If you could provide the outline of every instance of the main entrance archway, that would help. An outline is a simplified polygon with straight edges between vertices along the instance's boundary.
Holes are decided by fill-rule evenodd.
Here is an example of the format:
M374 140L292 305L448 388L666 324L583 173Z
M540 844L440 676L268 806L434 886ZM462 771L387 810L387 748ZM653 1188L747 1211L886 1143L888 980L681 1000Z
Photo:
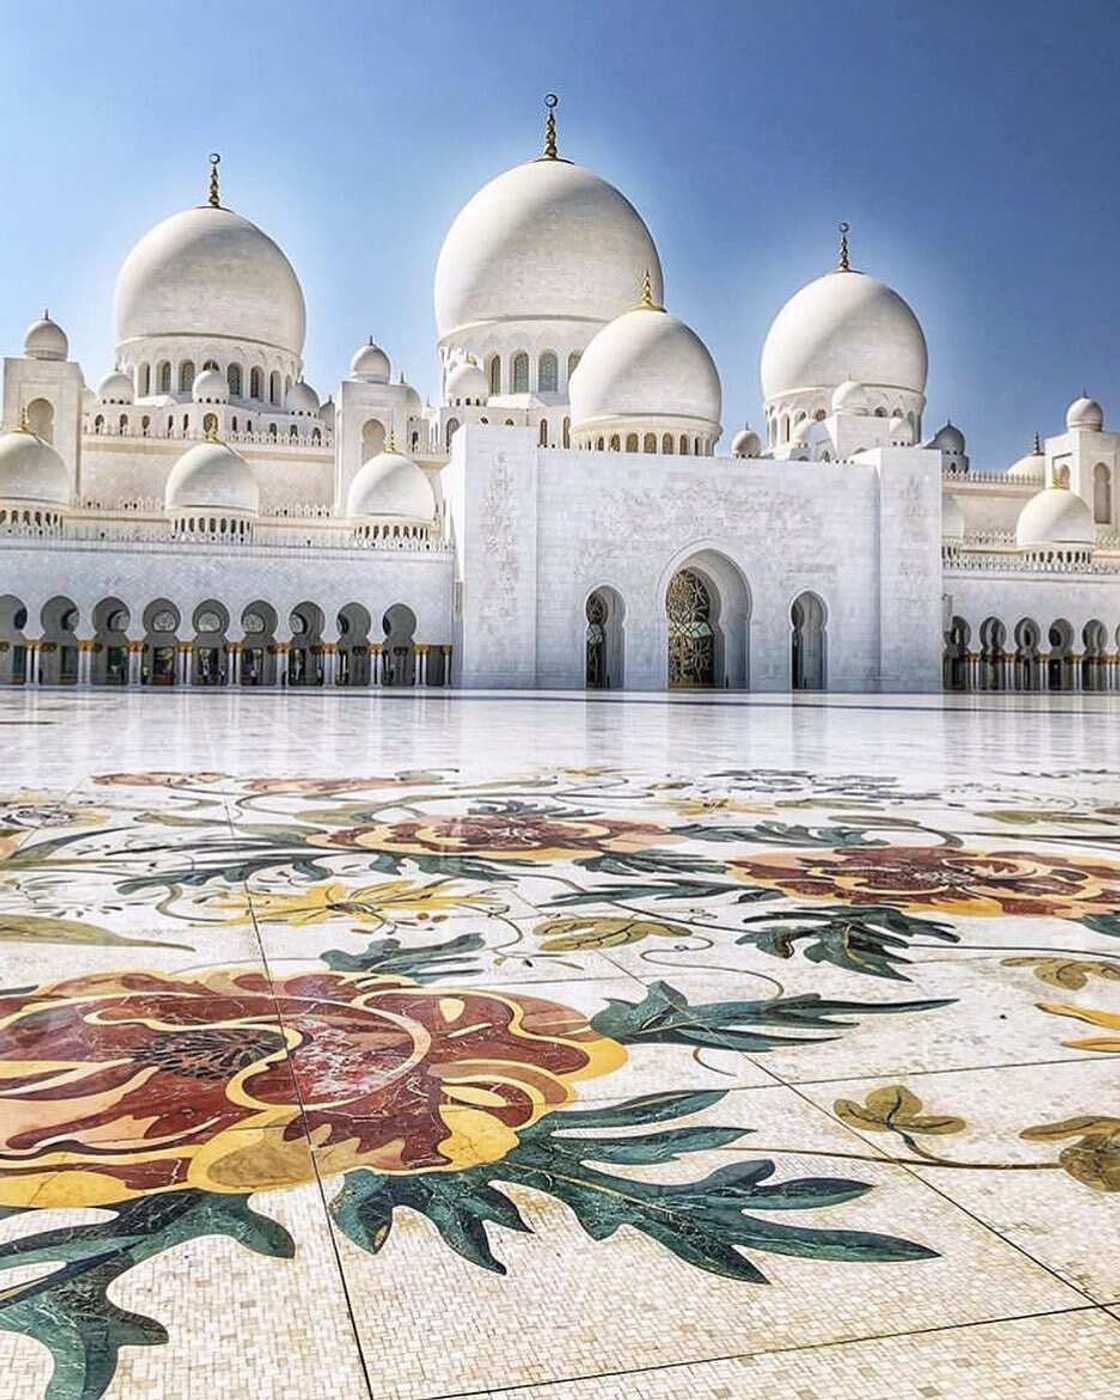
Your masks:
M715 685L715 635L712 624L713 600L707 584L699 573L687 568L679 571L670 583L666 599L668 623L668 681L671 688L709 688Z
M702 549L680 561L664 585L664 604L667 633L666 681L670 688L721 688L744 689L749 685L749 629L751 606L748 586L738 567L725 555L713 549Z

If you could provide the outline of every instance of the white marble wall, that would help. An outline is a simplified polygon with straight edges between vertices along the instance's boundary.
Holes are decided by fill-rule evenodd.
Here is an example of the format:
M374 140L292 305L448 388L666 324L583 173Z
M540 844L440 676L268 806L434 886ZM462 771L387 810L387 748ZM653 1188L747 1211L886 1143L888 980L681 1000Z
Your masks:
M804 589L820 596L826 611L829 690L932 689L940 687L940 460L938 454L883 452L858 466L537 450L532 432L468 426L456 438L447 484L462 574L456 640L463 686L581 687L584 677L585 601L595 587L611 586L625 603L624 682L627 689L660 689L666 682L667 638L663 599L670 578L691 560L712 561L717 590L748 595L750 621L727 640L729 683L737 684L735 648L748 650L750 688L782 691L790 685L790 605Z

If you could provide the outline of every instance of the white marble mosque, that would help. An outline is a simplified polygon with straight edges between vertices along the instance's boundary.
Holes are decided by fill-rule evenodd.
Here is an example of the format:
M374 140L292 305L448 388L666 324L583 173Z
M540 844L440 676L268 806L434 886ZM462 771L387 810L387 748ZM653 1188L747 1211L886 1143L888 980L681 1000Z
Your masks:
M720 375L700 336L673 314L654 238L639 213L616 187L561 154L551 98L542 153L493 179L466 204L449 229L434 272L439 402L426 404L373 339L356 350L347 375L325 400L301 377L306 311L298 277L278 243L224 203L215 154L206 201L158 223L126 256L117 283L112 368L91 388L60 324L46 313L29 327L22 353L5 358L0 446L0 682L13 685L713 689L872 691L1120 689L1120 528L1117 516L1120 434L1106 430L1102 405L1086 394L1013 465L973 466L961 428L926 426L927 349L919 319L900 294L852 263L844 224L838 263L778 309L761 354L764 422L724 434Z

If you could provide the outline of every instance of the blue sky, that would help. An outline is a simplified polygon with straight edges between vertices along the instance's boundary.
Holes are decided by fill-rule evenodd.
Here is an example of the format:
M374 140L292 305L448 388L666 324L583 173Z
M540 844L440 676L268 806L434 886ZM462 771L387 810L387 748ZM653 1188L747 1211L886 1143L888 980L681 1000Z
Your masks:
M39 7L4 0L5 83L0 88L4 206L0 216L0 345L18 353L25 324L49 304L93 384L112 364L111 288L126 251L153 222L203 198L207 151L223 152L223 200L271 232L292 258L308 300L307 378L324 394L342 377L354 347L372 331L423 392L436 384L431 286L440 240L459 207L486 179L539 150L542 93L560 92L561 150L616 183L641 210L662 252L668 306L704 336L723 375L725 440L744 417L759 422L758 357L768 324L787 296L833 263L836 220L851 221L853 264L892 283L917 310L931 347L928 428L950 416L966 430L975 466L998 469L1025 451L1033 431L1058 432L1067 402L1085 386L1120 423L1120 184L1116 172L1120 94L1115 75L1120 9L1115 0L908 0L715 0L509 5L488 0L242 5L195 0L188 6L55 0Z

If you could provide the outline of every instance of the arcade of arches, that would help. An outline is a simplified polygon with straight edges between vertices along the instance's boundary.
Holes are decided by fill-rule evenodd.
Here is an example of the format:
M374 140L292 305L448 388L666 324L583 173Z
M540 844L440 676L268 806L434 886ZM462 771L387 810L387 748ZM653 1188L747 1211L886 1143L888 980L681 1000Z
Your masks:
M946 634L943 661L943 688L953 691L1120 691L1120 632L1098 620L1090 620L1079 630L1061 617L1048 624L1026 616L1011 624L990 616L975 629L962 617L953 616Z
M450 683L452 646L428 643L416 637L417 616L405 603L393 603L375 625L368 609L355 601L344 606L335 617L337 640L325 640L328 621L323 609L309 600L294 607L283 629L276 609L265 600L253 601L235 619L219 600L207 600L186 615L168 598L157 598L135 613L116 596L100 600L86 619L71 599L59 595L45 604L35 626L23 601L12 595L0 596L0 684L41 685L248 687L447 687Z

